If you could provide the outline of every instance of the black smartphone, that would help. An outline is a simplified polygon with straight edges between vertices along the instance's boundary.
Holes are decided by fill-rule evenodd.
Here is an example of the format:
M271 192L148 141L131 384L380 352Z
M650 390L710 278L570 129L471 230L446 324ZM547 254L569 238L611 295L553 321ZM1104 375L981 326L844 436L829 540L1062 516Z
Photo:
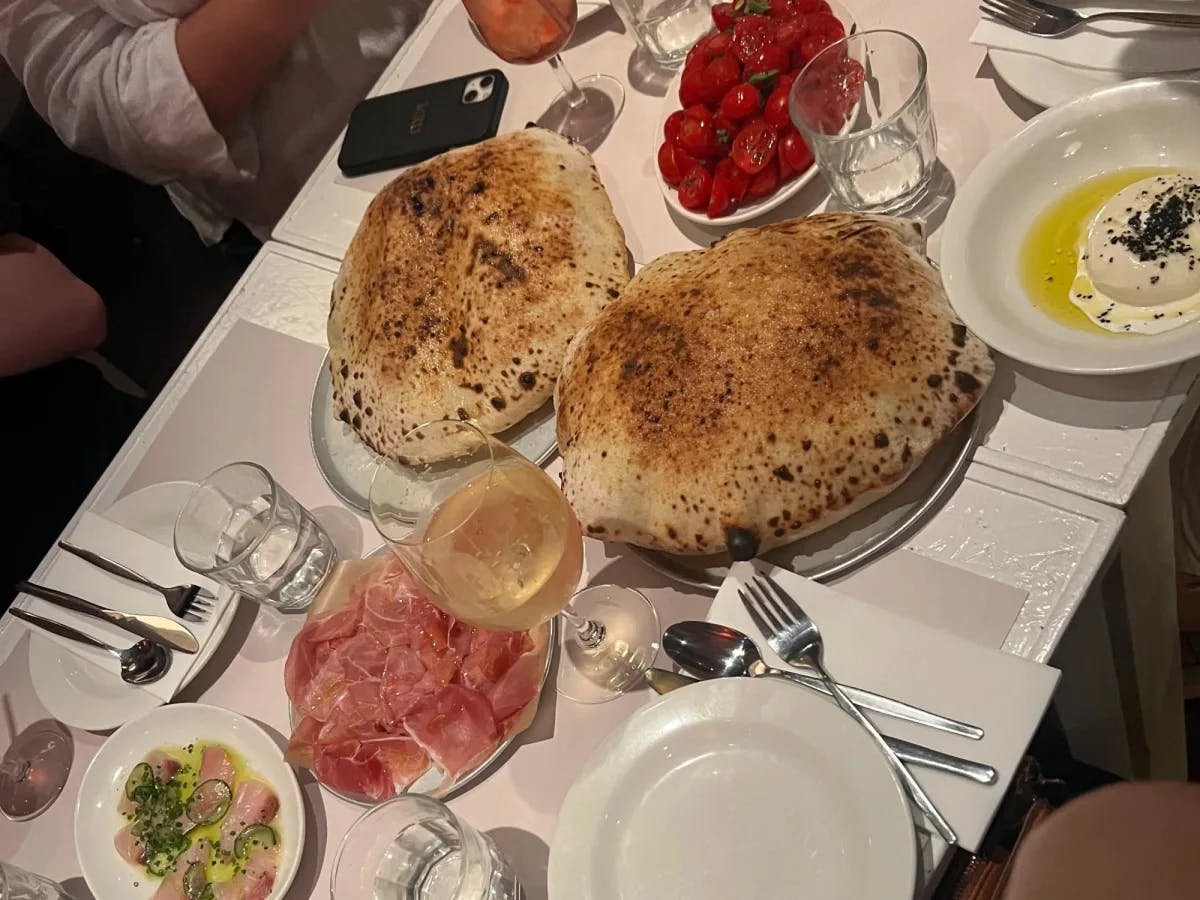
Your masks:
M352 112L338 159L338 166L346 176L357 176L417 163L450 149L477 143L496 135L508 89L507 79L498 69L493 69L368 99L360 103Z

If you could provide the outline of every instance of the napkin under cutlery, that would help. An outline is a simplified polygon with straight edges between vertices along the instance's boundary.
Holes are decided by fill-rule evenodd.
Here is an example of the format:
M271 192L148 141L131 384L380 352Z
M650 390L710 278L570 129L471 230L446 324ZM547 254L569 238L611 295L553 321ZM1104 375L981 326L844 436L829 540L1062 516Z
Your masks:
M118 561L163 585L197 584L212 590L217 597L212 614L204 623L185 623L200 643L201 651L194 655L175 653L172 667L160 681L128 690L146 690L165 702L170 701L202 654L232 597L230 591L185 569L178 561L171 549L90 512L83 515L69 537L70 542ZM128 613L158 615L173 618L161 594L109 574L72 554L57 550L47 572L36 580L41 584L67 592L97 604ZM133 644L139 637L109 624L62 608L22 593L15 603L28 611L66 624L121 650ZM103 651L30 627L40 638L55 644L111 674L115 684L120 684L118 660Z
M1186 71L1200 68L1200 33L1194 29L1165 27L1106 20L1063 37L1041 37L1021 32L984 16L969 39L973 44L1042 56L1071 67L1116 71L1136 75ZM1086 14L1116 7L1071 7ZM1163 4L1162 11L1170 11L1173 5L1181 11L1190 4Z

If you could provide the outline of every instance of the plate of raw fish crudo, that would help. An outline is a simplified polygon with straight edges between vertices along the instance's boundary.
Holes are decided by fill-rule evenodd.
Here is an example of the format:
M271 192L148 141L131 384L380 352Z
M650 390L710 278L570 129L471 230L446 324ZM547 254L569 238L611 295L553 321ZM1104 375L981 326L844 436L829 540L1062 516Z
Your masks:
M148 898L155 900L277 900L285 895L298 869L304 843L304 814L299 784L274 740L259 725L231 711L199 704L164 706L118 730L102 745L84 775L76 807L75 842L85 880L96 900Z

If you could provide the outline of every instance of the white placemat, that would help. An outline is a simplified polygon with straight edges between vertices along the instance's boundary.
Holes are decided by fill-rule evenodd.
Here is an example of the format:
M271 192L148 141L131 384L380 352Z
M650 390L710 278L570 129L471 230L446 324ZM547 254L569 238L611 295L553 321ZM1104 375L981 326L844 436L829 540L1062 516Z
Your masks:
M1144 74L1181 71L1200 68L1200 31L1186 28L1166 28L1135 23L1108 21L1088 26L1063 37L1041 37L1020 32L989 18L983 17L971 37L971 42L979 45L1041 56L1069 66ZM1196 13L1196 4L1190 2L1163 3L1163 11ZM1101 11L1096 7L1077 7L1084 14Z
M960 845L976 851L1045 710L1060 676L1057 670L1015 657L855 599L784 570L765 567L820 627L825 646L825 665L838 680L980 726L986 733L978 742L882 716L871 715L881 732L993 766L998 772L997 784L985 786L953 776L914 767L914 774L958 833ZM739 583L752 576L757 564L739 563L723 585L709 613L707 620L736 627L754 638L768 663L784 668L788 666L771 651L736 596ZM978 578L980 596L992 588L1012 590ZM902 581L896 583L896 595L907 593ZM981 802L981 791L993 794L988 802Z
M171 549L90 512L84 514L68 538L70 542L126 565L153 581L164 585L197 584L212 591L217 598L212 615L203 623L184 622L203 647L231 596L229 591L220 588L213 582L192 573L180 564ZM38 583L126 613L157 615L174 619L161 594L112 575L69 553L59 550L45 575L38 579ZM137 636L101 621L57 606L22 593L17 600L18 605L30 612L68 625L123 650L139 640ZM171 700L199 655L175 652L171 668L163 678L142 688L166 702ZM116 659L103 651L27 626L43 637L85 660L115 673L119 665Z

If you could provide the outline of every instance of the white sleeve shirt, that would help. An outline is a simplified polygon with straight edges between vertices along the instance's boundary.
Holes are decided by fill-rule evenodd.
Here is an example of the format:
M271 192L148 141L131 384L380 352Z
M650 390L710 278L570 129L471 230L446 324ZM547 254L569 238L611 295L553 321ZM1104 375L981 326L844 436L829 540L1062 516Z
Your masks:
M204 0L0 0L0 52L25 88L31 102L69 147L151 183L166 184L175 202L207 241L216 241L235 217L264 238L346 122L354 105L363 98L424 11L428 0L339 0L315 18L242 120L224 134L215 129L183 70L174 42L177 21L203 4Z

